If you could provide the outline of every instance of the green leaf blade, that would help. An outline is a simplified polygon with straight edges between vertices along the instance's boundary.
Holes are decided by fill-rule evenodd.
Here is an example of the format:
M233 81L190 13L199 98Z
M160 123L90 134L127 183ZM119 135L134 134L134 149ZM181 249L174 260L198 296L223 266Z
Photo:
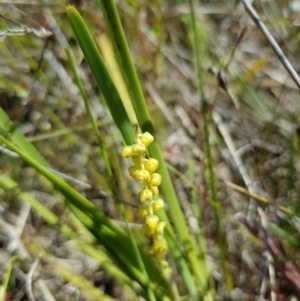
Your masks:
M126 144L132 144L134 139L134 133L132 125L113 81L106 65L85 23L77 10L73 7L69 6L66 10L71 25L85 58L100 89L103 95L107 105L116 125L121 133Z

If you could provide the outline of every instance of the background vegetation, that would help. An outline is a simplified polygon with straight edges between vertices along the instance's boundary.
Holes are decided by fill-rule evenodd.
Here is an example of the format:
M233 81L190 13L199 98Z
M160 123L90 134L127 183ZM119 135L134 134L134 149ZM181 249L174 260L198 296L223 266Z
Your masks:
M298 115L300 111L299 93L300 7L297 0L254 1L253 7L246 1L110 1L33 1L1 1L0 29L0 139L1 143L0 170L0 300L279 300L300 300L299 247L299 186ZM165 213L160 213L160 218L169 222L165 235L169 245L168 260L173 270L171 279L164 278L149 254L149 242L140 235L140 221L136 214L140 186L127 175L131 160L123 160L120 155L123 143L132 144L134 139L134 124L139 124L141 130L153 133L156 138L148 153L161 162L159 171L163 177L161 195L166 203ZM118 23L118 14L125 36Z

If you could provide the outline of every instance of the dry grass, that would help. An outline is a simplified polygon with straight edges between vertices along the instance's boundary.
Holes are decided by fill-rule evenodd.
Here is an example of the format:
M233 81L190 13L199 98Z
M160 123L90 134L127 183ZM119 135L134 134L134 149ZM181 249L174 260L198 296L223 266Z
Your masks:
M219 300L254 300L259 297L271 300L272 284L274 280L277 300L300 300L300 281L298 253L299 227L299 185L298 117L300 112L299 89L265 38L238 1L201 1L197 8L201 38L205 95L209 105L211 138L219 198L222 210L222 225L226 235L229 265L234 288L231 294L226 293L216 249L213 213L207 199L208 192L203 179L202 164L204 160L203 133L200 124L190 32L189 6L171 1L151 2L142 4L138 1L117 1L118 7L135 63L140 74L155 128L167 162L183 175L188 176L188 161L192 162L195 178L191 180L197 188L208 252ZM8 36L0 42L1 84L0 104L21 131L30 139L56 170L89 184L90 188L71 182L74 186L113 219L118 219L105 182L105 168L96 151L94 136L86 125L87 118L77 89L70 74L64 49L68 41L80 58L61 2L53 3L47 7L42 2L2 4L1 14L11 20L1 18L1 27L15 28L20 26L10 20L35 28L40 25L54 33L45 39L30 33L20 36ZM0 241L0 279L4 276L6 263L13 252L23 260L14 266L6 300L34 300L41 300L40 291L50 290L46 300L93 300L93 295L73 284L52 266L59 264L82 276L117 300L132 300L130 294L125 291L91 259L75 248L71 241L39 219L38 215L18 199L13 191L7 195L1 192ZM299 27L297 22L300 12L297 1L255 1L255 8L295 70L299 70ZM61 197L36 174L17 159L1 154L0 159L1 172L12 177L22 189L33 194L63 221L66 215ZM84 61L80 66L81 76L99 124L99 128L116 168L126 168L119 155L121 143L106 109L97 102L99 92ZM190 202L192 187L177 174L171 172L172 179L192 230L197 232ZM90 1L76 1L95 37L105 30L100 11ZM125 202L136 204L134 197L137 190L124 173L117 180ZM277 207L264 204L236 190L225 182L231 182L290 210L292 215L285 214ZM47 255L38 261L32 276L32 284L26 287L30 270L41 252ZM136 222L134 206L126 206L131 222ZM227 80L226 84L217 80L219 69ZM270 256L273 257L276 276L267 272L272 268ZM268 221L278 225L264 231ZM79 233L86 233L73 222ZM285 230L284 238L277 229ZM287 235L294 239L294 243L287 239Z

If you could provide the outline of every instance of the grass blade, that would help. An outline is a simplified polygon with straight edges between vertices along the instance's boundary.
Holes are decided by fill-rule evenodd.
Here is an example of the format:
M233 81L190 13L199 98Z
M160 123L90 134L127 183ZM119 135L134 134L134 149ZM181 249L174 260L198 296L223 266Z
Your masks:
M16 256L12 256L14 257L11 257L8 263L8 266L6 271L5 274L4 280L2 285L0 289L0 301L4 301L5 299L6 294L6 290L8 285L11 274L12 268L13 268L13 264L16 260L18 257Z
M220 206L217 199L217 194L213 163L212 151L211 151L209 135L209 119L207 105L205 101L201 68L200 52L200 48L197 31L196 20L196 16L195 9L194 0L189 0L191 11L191 16L192 20L191 27L193 34L194 43L195 65L197 77L197 86L199 98L201 116L202 120L204 136L205 150L206 157L207 161L207 166L204 166L204 171L207 167L208 172L208 176L206 180L211 192L211 196L210 196L215 219L216 227L217 244L220 252L221 258L221 262L224 276L228 291L232 291L232 281L231 276L228 269L227 262L227 258L226 245L223 232L221 226Z
M40 153L15 126L14 124L3 110L4 109L0 108L0 131L4 136L9 135L14 143L27 154L35 158L36 161L45 166L49 166L49 164L45 159Z
M101 55L86 25L80 15L74 7L68 6L66 11L73 30L86 60L90 68L100 90L103 95L107 105L114 120L116 125L121 133L125 143L132 144L134 139L134 134L133 127L130 121L122 101Z

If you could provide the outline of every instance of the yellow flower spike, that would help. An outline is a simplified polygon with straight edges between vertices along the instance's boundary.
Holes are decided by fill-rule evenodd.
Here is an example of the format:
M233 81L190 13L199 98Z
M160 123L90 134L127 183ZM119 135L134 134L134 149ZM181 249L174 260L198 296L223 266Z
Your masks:
M168 249L168 246L166 241L163 237L163 239L154 241L154 243L152 247L152 253L155 255L161 254L161 255L166 253Z
M132 151L134 155L142 155L146 153L146 149L147 150L145 145L141 143L136 143L138 144L133 144L132 147Z
M141 229L143 235L147 237L152 236L154 232L154 229L149 227L147 224L143 224L142 228Z
M146 188L144 188L139 194L139 198L141 203L145 203L147 201L152 199L153 195L152 191L150 189Z
M134 178L140 182L148 182L150 179L150 173L146 170L138 170L134 172Z
M160 221L156 227L155 229L155 233L159 235L163 235L164 233L164 229L166 225L166 222Z
M142 219L149 215L149 210L148 206L143 205L141 206L137 209L137 214L140 220L141 219Z
M158 216L157 216L153 214L152 214L150 215L149 215L146 217L145 224L149 226L149 228L155 229L157 226L159 222L159 220Z
M158 167L159 167L159 163L158 160L157 160L153 158L149 158L145 163L145 169L149 171L150 172L155 172Z
M163 209L164 209L164 201L160 198L158 198L158 199L154 201L153 206L153 210L155 211L159 211Z
M159 166L158 160L151 158L146 159L147 147L153 142L154 138L150 133L146 132L142 134L138 134L138 126L135 124L135 143L130 146L124 146L122 150L122 157L127 158L132 157L135 164L128 169L128 170L131 177L144 184L144 188L139 192L139 198L141 205L137 210L137 215L139 219L144 219L144 223L142 226L141 230L144 236L152 238L153 243L150 252L155 256L156 264L163 274L168 277L171 275L172 271L168 263L165 259L165 255L168 249L167 243L164 237L164 230L166 223L158 219L160 218L153 213L155 212L164 209L164 201L160 197L153 201L153 197L159 194L158 186L161 184L162 176L155 172Z
M133 156L132 146L124 146L122 149L122 155L121 153L122 158L128 158L132 156Z
M151 174L150 180L150 184L154 186L158 186L160 185L162 180L162 176L161 175L157 173L152 173L154 174Z
M154 140L154 138L150 133L146 132L142 134L141 134L139 138L140 138L141 143L145 145L147 148Z
M148 187L151 191L153 193L153 197L154 196L159 194L159 190L157 186L148 185Z

